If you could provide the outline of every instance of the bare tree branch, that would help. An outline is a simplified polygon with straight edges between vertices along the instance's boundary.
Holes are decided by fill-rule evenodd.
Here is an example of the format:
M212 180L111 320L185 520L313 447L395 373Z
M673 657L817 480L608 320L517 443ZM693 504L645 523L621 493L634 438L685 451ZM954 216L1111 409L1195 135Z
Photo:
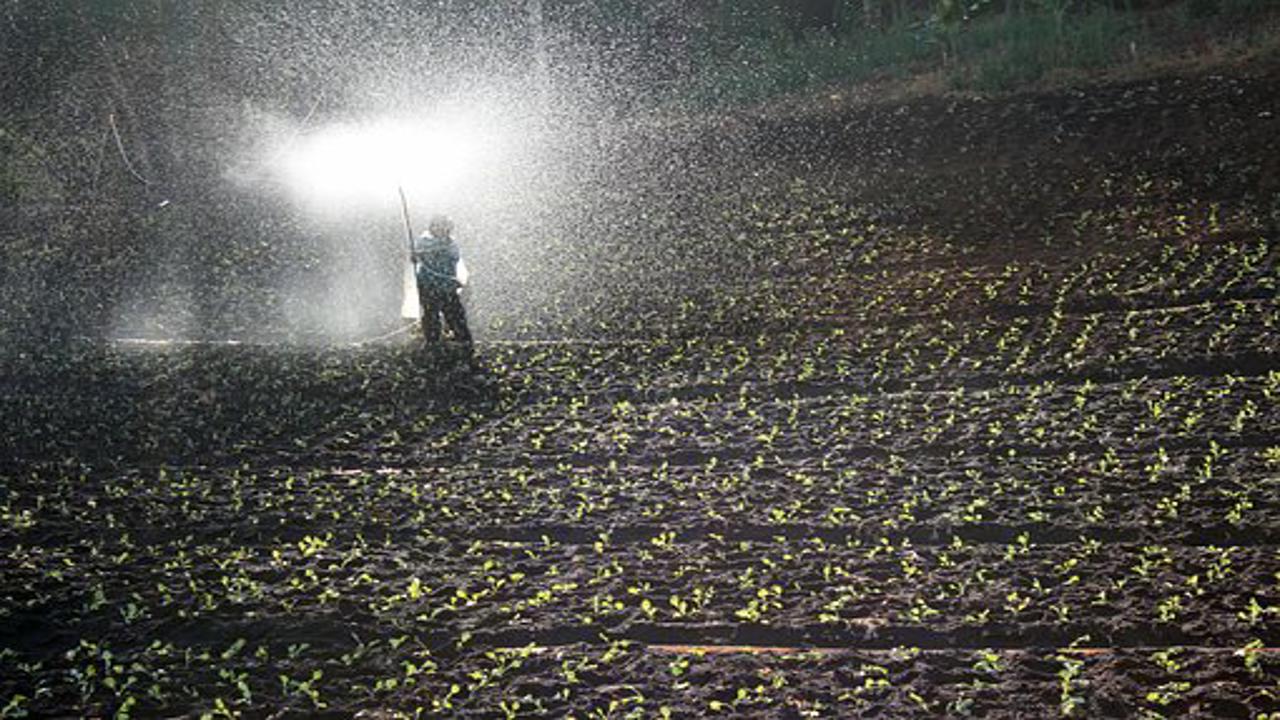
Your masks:
M144 185L148 187L151 183L136 170L129 158L124 147L123 142L117 127L114 113L108 113L108 119L109 125L121 158L127 170L132 175Z

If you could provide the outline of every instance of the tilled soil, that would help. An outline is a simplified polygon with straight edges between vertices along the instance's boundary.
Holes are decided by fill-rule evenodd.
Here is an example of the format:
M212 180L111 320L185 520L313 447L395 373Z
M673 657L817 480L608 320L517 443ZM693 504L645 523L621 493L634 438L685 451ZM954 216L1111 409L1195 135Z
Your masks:
M990 101L925 100L798 119L735 119L670 140L671 196L642 183L630 189L682 220L648 235L606 238L579 260L597 269L564 304L484 331L474 360L455 350L422 350L411 340L321 349L279 345L127 345L82 341L4 351L0 483L0 698L6 715L616 717L646 716L879 717L1261 717L1280 709L1280 444L1277 277L1276 70L1262 64L1228 77L1202 76ZM760 171L732 181L709 171L726 151L758 158ZM734 149L704 135L732 131ZM647 159L617 171L644 177Z

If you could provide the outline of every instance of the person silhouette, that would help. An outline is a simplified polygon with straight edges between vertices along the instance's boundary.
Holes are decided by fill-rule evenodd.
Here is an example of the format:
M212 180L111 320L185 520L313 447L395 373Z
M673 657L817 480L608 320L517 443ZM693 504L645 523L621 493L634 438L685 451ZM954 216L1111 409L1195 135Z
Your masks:
M437 214L430 218L427 231L414 240L412 255L421 308L421 325L424 342L434 344L442 341L442 331L446 325L454 341L470 346L472 341L460 295L467 279L458 247L452 237L453 223L446 215Z

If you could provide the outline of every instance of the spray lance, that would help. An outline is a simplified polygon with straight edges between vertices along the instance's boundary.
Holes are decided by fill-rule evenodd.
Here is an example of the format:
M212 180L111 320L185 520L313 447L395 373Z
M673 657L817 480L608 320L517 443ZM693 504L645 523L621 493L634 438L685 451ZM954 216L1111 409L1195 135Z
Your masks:
M401 203L402 215L411 261L413 256L414 246L414 238L406 195L402 184L398 184L397 189Z
M406 235L409 253L403 281L402 304L401 317L407 319L418 319L421 315L421 310L415 274L414 259L414 238L407 199L401 183L397 187L401 203L402 217Z

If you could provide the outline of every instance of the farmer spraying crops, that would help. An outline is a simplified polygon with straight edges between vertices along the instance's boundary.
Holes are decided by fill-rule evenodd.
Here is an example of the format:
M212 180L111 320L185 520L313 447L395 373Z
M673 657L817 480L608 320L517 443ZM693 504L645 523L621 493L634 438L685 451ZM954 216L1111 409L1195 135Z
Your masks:
M454 341L469 346L472 341L460 295L467 283L467 273L458 248L452 237L453 223L445 215L434 215L429 222L427 231L413 240L412 258L421 309L421 325L424 341L430 345L442 341L442 330L446 324Z

